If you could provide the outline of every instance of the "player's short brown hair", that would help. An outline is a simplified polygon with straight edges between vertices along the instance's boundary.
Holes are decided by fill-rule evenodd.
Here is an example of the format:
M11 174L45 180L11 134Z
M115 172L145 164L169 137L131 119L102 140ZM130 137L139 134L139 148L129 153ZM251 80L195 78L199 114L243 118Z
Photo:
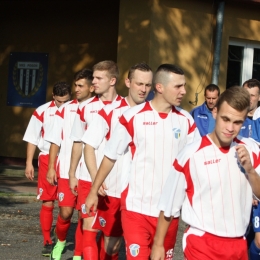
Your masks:
M173 64L161 64L157 69L153 78L153 88L156 92L156 84L160 83L166 86L167 85L169 81L169 76L168 78L169 73L179 74L180 75L184 75L184 71L179 67Z
M93 71L97 71L95 70L102 71L107 71L109 77L111 78L115 78L117 83L119 76L119 70L117 64L113 61L109 60L105 60L98 63L93 66Z
M258 87L258 91L260 95L260 82L256 79L250 79L246 81L245 81L242 86L245 87L246 85L249 89L250 88Z
M250 103L250 97L249 92L245 89L239 86L234 86L227 89L220 95L216 104L216 108L219 110L221 106L224 102L227 102L227 104L236 110L241 112L245 110L249 111Z
M71 86L66 82L58 82L54 84L53 90L53 94L54 96L58 96L62 97L68 95L68 94L71 95Z
M139 70L145 72L149 72L151 71L152 73L152 70L147 63L143 62L139 63L138 63L132 66L129 70L128 74L128 78L131 82L132 77L133 79L133 75L135 71L135 70Z
M74 80L75 82L81 79L85 79L87 81L88 85L92 85L93 77L93 71L89 69L85 68L75 73L74 78Z

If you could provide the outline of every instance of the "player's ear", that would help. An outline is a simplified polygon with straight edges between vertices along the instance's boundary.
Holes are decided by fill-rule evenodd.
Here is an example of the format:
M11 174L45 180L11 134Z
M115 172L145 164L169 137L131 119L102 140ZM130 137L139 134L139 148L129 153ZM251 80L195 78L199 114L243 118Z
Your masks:
M95 89L94 90L94 85L91 85L89 89L90 92L93 93Z
M130 81L127 77L125 80L125 84L127 88L130 88Z
M111 77L110 82L110 86L115 86L116 85L116 81L117 81L115 77Z
M156 83L155 87L158 93L162 93L164 88L163 84L159 83Z

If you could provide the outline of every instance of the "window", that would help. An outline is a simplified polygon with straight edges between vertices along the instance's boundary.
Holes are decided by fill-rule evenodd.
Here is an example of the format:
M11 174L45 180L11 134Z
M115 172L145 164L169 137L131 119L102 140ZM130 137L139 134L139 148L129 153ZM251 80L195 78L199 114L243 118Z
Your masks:
M226 88L236 85L241 85L247 80L251 78L255 78L260 80L260 44L250 42L230 40L228 52L228 62L227 75Z

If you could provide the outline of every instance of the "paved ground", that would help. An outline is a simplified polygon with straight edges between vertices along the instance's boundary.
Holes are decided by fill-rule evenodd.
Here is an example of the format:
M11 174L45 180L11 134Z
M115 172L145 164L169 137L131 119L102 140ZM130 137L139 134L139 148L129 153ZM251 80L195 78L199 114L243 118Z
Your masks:
M32 182L28 181L24 176L24 170L20 167L8 167L0 165L0 259L11 260L18 260L37 259L41 260L48 259L41 256L42 240L39 224L39 211L41 203L36 200L36 181ZM76 217L77 214L74 214L68 237L66 250L61 259L71 260L72 258L74 245L74 234L77 222ZM183 222L180 223L178 238L175 250L174 260L183 260L181 248L181 237L185 226ZM124 260L125 259L124 247L122 246L120 253L120 260ZM54 213L56 219L57 213L57 206Z

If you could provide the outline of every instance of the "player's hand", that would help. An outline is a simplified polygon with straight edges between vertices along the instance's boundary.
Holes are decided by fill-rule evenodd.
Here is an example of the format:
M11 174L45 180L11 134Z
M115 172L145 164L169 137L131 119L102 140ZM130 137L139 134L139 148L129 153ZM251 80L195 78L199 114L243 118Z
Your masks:
M244 145L237 145L236 148L237 155L240 162L240 163L245 170L247 174L248 173L251 174L249 173L253 170L254 172L254 169L252 165L249 153L247 149L246 149Z
M70 189L72 193L76 196L78 195L77 189L78 185L78 179L75 177L70 177L69 180Z
M89 195L87 197L85 202L86 214L87 214L91 215L90 214L91 211L95 212L97 211L98 199L98 195L92 191L90 189Z
M49 169L47 173L47 181L52 185L56 185L57 181L57 177L56 172L54 169Z
M34 180L34 168L32 164L28 165L26 165L25 174L26 178L32 181Z
M106 196L107 194L105 190L107 190L107 187L105 183L103 183L99 189L98 192L98 194L102 196Z
M153 244L150 257L151 260L164 260L165 258L165 250L163 245L159 246L160 245Z

